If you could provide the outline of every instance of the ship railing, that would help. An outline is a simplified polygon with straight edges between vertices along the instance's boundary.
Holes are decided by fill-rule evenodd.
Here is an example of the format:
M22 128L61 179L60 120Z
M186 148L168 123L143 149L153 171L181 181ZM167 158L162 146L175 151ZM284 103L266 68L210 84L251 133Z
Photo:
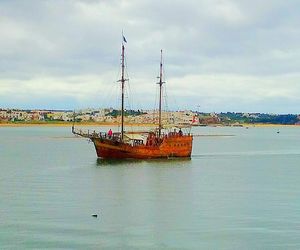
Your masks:
M72 132L73 134L88 138L92 139L93 138L111 139L116 139L118 137L115 132L112 136L110 136L105 132L96 132L94 129L93 131L87 130L85 131L81 129L76 129L72 127Z
M91 139L99 138L100 139L108 139L114 141L121 141L120 132L114 132L110 137L107 132L96 132L95 130L91 131L89 130L85 131L81 129L76 129L72 127L72 130L73 134L83 137ZM192 134L188 133L183 133L181 134L177 132L171 132L167 133L162 133L160 137L161 142L164 138L176 137L185 136L189 136ZM157 138L159 138L158 134L154 136ZM140 144L140 142L137 142L137 144Z
M91 131L90 130L84 131L80 129L76 129L72 127L72 130L73 134L81 136L87 138L93 139L97 138L102 139L110 139L114 141L119 141L120 139L120 133L118 132L113 133L110 137L107 132L96 132L95 130Z
M191 136L191 134L190 133L176 132L171 132L167 133L163 136L166 137L178 137L187 136Z

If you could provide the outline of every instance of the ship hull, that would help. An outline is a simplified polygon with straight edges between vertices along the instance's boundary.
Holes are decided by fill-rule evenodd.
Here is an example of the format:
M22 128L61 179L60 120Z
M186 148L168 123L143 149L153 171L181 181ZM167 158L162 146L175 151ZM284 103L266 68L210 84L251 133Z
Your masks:
M107 139L96 138L92 139L96 150L97 155L99 158L110 159L153 159L158 158L181 157L191 157L192 146L193 136L189 135L166 138L158 145L151 146L142 144L143 145L132 145L125 143L114 141Z

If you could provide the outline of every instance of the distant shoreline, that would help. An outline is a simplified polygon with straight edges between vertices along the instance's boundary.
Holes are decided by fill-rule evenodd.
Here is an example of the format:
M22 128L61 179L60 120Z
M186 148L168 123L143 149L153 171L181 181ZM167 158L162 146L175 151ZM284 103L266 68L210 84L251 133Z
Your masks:
M18 123L11 122L1 123L0 121L0 127L35 127L33 126L42 127L71 127L73 126L73 122L26 122L16 122ZM106 123L90 122L78 122L74 124L76 128L76 126L117 126L120 124L114 123L110 123L104 122ZM133 126L137 126L141 127L146 126L148 127L155 126L155 124L126 124L125 122L125 126L129 126L129 125Z
M73 123L71 122L0 122L0 127L53 127L72 127ZM266 124L259 123L255 124L240 124L240 126L237 126L233 125L229 127L242 127L246 128L255 127L300 127L300 125L292 124L294 125L280 124ZM104 122L106 123L90 122L77 122L74 127L79 126L119 126L119 124L115 123L110 123ZM151 127L156 126L157 125L152 123L150 124L142 124L138 123L134 124L126 124L125 122L125 126L149 127ZM208 124L207 127L228 127L227 125L219 124Z
M268 124L258 123L256 124L243 124L244 129L245 128L249 127L247 128L254 127L300 127L300 125L294 124Z

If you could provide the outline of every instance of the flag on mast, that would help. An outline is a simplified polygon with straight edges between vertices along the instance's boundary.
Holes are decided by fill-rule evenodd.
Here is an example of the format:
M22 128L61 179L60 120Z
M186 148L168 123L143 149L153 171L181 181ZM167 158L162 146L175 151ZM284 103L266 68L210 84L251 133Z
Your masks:
M123 36L123 40L126 44L127 42L127 41L124 35Z

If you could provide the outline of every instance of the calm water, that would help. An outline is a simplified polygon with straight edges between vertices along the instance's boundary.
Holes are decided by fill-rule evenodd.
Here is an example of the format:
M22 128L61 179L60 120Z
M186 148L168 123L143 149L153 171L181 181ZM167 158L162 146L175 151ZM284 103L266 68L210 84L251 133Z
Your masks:
M300 249L300 128L281 128L277 135L277 128L195 128L193 132L197 134L234 136L205 136L194 138L193 156L191 160L115 161L98 161L92 144L86 140L72 137L69 128L50 128L32 127L28 128L0 128L0 249L176 249ZM94 213L99 214L98 218L91 217Z

